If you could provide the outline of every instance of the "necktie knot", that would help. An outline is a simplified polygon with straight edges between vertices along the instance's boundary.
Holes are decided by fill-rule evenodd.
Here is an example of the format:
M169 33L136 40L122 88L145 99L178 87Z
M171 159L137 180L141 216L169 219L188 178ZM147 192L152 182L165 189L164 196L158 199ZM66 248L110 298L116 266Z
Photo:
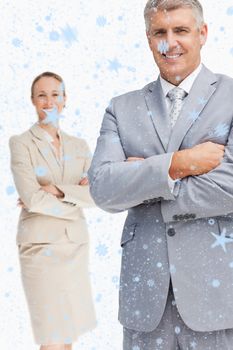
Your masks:
M168 97L171 101L172 102L176 100L183 100L186 96L187 95L186 91L181 88L177 87L174 88L168 92L167 97L168 95Z

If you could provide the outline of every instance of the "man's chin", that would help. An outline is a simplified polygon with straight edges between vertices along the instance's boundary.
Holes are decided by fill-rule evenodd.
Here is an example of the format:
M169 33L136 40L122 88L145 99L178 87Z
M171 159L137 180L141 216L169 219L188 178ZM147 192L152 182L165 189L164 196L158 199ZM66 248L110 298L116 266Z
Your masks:
M170 82L175 85L178 85L183 79L184 81L184 73L180 70L174 69L170 69L163 72L161 72L161 74L162 78Z

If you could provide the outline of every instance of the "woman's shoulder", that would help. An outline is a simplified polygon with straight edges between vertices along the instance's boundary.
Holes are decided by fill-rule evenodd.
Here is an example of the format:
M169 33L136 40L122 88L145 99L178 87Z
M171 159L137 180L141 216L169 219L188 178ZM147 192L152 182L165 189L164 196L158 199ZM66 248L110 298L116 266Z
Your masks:
M26 143L26 145L29 141L30 143L30 129L29 129L25 131L20 134L12 135L9 139L9 143L11 144L16 142L19 143Z
M83 138L78 137L73 135L67 134L63 132L63 141L66 142L71 142L73 146L71 147L76 150L77 154L78 155L85 158L91 158L92 156L89 146L86 140Z
M63 131L62 130L63 139L66 141L72 142L80 146L84 147L88 147L88 145L87 141L83 138L72 135L69 134Z

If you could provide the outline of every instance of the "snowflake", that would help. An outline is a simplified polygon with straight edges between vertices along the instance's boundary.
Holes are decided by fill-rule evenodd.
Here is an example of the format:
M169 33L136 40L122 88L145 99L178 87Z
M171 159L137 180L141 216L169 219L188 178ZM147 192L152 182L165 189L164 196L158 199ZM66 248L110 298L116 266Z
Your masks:
M118 283L119 281L119 277L117 276L113 276L112 279L113 284L114 283Z
M108 252L108 247L104 244L99 244L96 248L96 253L100 256L106 256Z
M106 17L102 16L98 16L100 17L97 17L96 22L97 26L102 27L103 27L107 24L107 20Z
M122 66L116 58L113 60L107 60L109 61L109 65L108 69L111 71L116 71L114 72L118 73L118 71L121 67L122 69Z
M140 277L138 276L137 276L133 278L134 283L135 282L139 282L140 281Z
M6 193L9 195L13 194L15 191L15 187L13 186L8 186L6 189Z
M176 267L173 265L171 265L170 268L170 273L172 274L176 273Z
M157 345L161 345L163 343L163 339L161 338L157 338L156 341Z
M193 122L198 118L199 114L199 112L194 110L190 112L189 113L189 120L190 118L192 122L193 120Z
M153 287L155 284L154 280L151 279L147 281L147 285L150 287Z
M166 54L169 50L169 43L165 40L161 40L158 44L157 48L160 53L162 54Z
M215 288L218 288L220 285L220 281L218 279L214 279L212 282L212 286Z
M47 171L47 170L46 168L42 166L39 166L34 169L36 175L40 177L42 177L46 175Z
M181 330L180 327L176 326L175 329L175 333L178 334L182 331Z
M209 219L208 221L209 225L214 225L215 224L215 220L213 219Z
M203 105L204 106L207 102L207 100L202 97L199 97L198 100L198 104Z
M98 302L96 303L101 302L102 296L103 295L99 293L99 295L98 293L95 299L95 301Z
M231 243L233 242L233 238L226 237L226 228L223 228L223 230L220 235L215 233L211 232L211 235L215 237L216 239L216 240L211 246L211 248L214 248L220 245L226 254L226 245L227 243Z
M214 132L215 136L219 137L224 136L227 134L228 134L229 128L229 126L228 125L224 123L221 123L219 124L215 127Z
M46 114L46 118L41 122L44 124L53 124L56 128L58 124L58 120L63 117L62 115L58 113L58 111L57 107L55 107L51 110L53 111L50 111L46 109L42 109L45 113Z
M195 341L191 341L193 342L190 342L190 346L192 349L196 349L197 343Z
M43 255L47 256L51 256L52 254L52 253L51 249L47 248L44 250L44 251Z
M70 337L66 337L64 340L64 344L71 344L72 342L72 338Z
M71 28L69 25L65 25L67 26L63 28L59 28L61 29L61 36L63 40L67 45L66 45L67 47L71 46L73 42L77 42L77 30L75 28Z

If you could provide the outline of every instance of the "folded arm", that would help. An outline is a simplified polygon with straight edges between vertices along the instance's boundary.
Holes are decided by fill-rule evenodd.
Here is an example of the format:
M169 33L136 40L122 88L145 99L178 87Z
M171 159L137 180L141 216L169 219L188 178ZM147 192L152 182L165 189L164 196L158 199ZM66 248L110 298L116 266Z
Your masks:
M49 216L70 220L76 220L78 215L77 208L68 203L64 203L61 201L54 195L44 190L43 189L38 182L32 165L29 151L28 147L19 140L17 136L15 136L10 139L9 143L11 152L11 167L16 187L19 195L22 202L29 212L33 212Z
M174 200L175 198L170 190L167 179L170 162L172 153L157 155L148 158L144 160L132 161L127 161L118 131L117 121L114 115L113 106L112 104L106 111L97 143L97 146L89 172L90 190L93 198L97 205L103 209L110 212L115 212L128 209L143 203L143 201L155 198L162 198L166 200Z
M211 144L217 146L219 150L215 154L218 165L213 167L210 171L197 175L185 177L180 183L179 194L177 195L175 203L171 201L161 203L161 207L163 218L165 222L203 218L226 215L233 212L233 131L231 130L226 147L221 145ZM209 160L206 159L206 165ZM204 156L200 155L200 159ZM221 160L223 161L217 161L217 159ZM195 171L199 169L194 169Z
M70 203L84 208L88 207L92 207L96 206L90 194L88 179L89 178L85 177L78 183L80 184L56 184L57 189L61 191L64 195L60 198L62 202L66 203ZM85 161L84 166L83 173L86 174L90 166L91 160L91 153L89 148L86 142L85 143L85 149L83 152L85 156Z

